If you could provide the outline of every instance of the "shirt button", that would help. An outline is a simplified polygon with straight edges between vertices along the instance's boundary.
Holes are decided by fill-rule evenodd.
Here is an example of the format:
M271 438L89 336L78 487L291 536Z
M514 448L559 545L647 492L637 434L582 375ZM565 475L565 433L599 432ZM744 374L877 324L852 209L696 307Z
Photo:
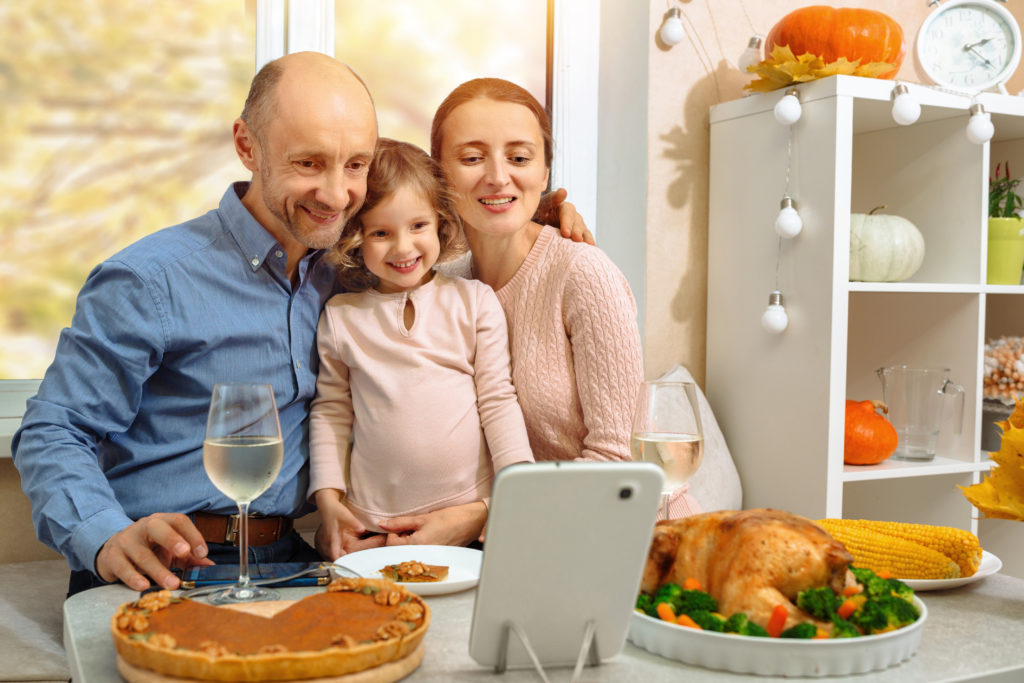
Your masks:
M251 259L251 265L254 267L259 266L260 262L258 258L255 257Z
M280 258L284 256L284 252L281 250L276 250L275 253L276 257Z
M301 369L302 365L301 361L296 361L296 367L299 369Z

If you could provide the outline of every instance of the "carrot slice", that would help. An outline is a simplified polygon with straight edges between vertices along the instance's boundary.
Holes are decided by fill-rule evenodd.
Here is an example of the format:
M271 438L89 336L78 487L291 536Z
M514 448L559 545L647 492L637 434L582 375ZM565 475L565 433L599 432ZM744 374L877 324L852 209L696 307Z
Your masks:
M786 621L788 617L788 611L784 605L780 604L774 607L766 627L766 630L771 637L778 637L784 629Z
M842 619L848 619L857 609L860 602L851 597L843 601L835 613Z
M681 626L703 630L690 616L686 614L682 614L677 619L676 623Z
M863 588L858 584L848 586L843 589L843 594L846 598L857 594L861 592Z
M658 616L663 620L675 623L676 621L676 616L670 604L663 602L658 604L656 608Z
M702 590L702 587L700 581L691 577L685 579L683 586L682 586L684 590Z

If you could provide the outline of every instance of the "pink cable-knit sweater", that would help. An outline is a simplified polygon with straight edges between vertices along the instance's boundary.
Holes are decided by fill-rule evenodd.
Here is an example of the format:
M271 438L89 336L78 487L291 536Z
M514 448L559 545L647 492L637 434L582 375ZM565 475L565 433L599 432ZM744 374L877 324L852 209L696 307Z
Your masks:
M496 293L507 318L512 365L512 376L524 415L535 460L630 460L631 421L639 387L643 379L641 344L636 319L636 305L624 275L600 249L562 238L556 228L544 227L518 272ZM684 485L673 494L669 511L673 518L699 513L701 508Z
M494 292L484 283L438 274L429 282L410 292L386 294L374 290L336 295L326 304L318 327L318 346L321 362L310 420L310 495L325 487L347 492L346 505L369 530L381 531L378 521L395 516L421 513L489 498L494 473L515 462L532 461L528 438L510 375L506 323ZM416 316L408 330L403 319L406 302L411 300ZM350 455L348 451L350 433L354 437Z

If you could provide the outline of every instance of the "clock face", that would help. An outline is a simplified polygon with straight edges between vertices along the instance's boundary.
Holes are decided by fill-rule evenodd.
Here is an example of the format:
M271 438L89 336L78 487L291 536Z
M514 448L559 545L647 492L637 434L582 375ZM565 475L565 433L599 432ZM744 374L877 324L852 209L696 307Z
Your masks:
M1021 35L1016 21L1006 9L990 0L954 0L935 9L925 20L918 36L918 57L928 76L939 85L970 90L982 90L1006 82L1016 69L1021 57Z

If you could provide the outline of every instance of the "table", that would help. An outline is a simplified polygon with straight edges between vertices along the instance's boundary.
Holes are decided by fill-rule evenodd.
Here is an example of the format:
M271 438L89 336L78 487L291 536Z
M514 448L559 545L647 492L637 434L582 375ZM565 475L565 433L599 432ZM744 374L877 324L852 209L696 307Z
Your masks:
M953 590L920 593L929 610L919 652L909 660L887 670L858 676L829 678L823 680L889 683L933 683L943 681L979 680L1005 682L1024 680L1024 580L998 574ZM541 679L532 669L509 671L500 675L480 666L468 655L468 642L475 591L469 590L452 595L425 597L432 610L432 621L425 639L426 653L421 666L404 680L410 683L449 683L453 681L492 681L496 683L535 683ZM136 598L138 594L118 584L86 591L69 598L64 605L64 641L74 683L109 683L120 680L116 669L115 652L109 632L109 621L118 605ZM749 681L752 677L688 666L649 653L627 642L620 654L599 666L585 669L582 680L597 683L656 683L679 680L716 682ZM316 588L281 588L282 598L298 599ZM551 683L570 681L571 668L548 671ZM788 680L765 677L753 677L755 681Z

